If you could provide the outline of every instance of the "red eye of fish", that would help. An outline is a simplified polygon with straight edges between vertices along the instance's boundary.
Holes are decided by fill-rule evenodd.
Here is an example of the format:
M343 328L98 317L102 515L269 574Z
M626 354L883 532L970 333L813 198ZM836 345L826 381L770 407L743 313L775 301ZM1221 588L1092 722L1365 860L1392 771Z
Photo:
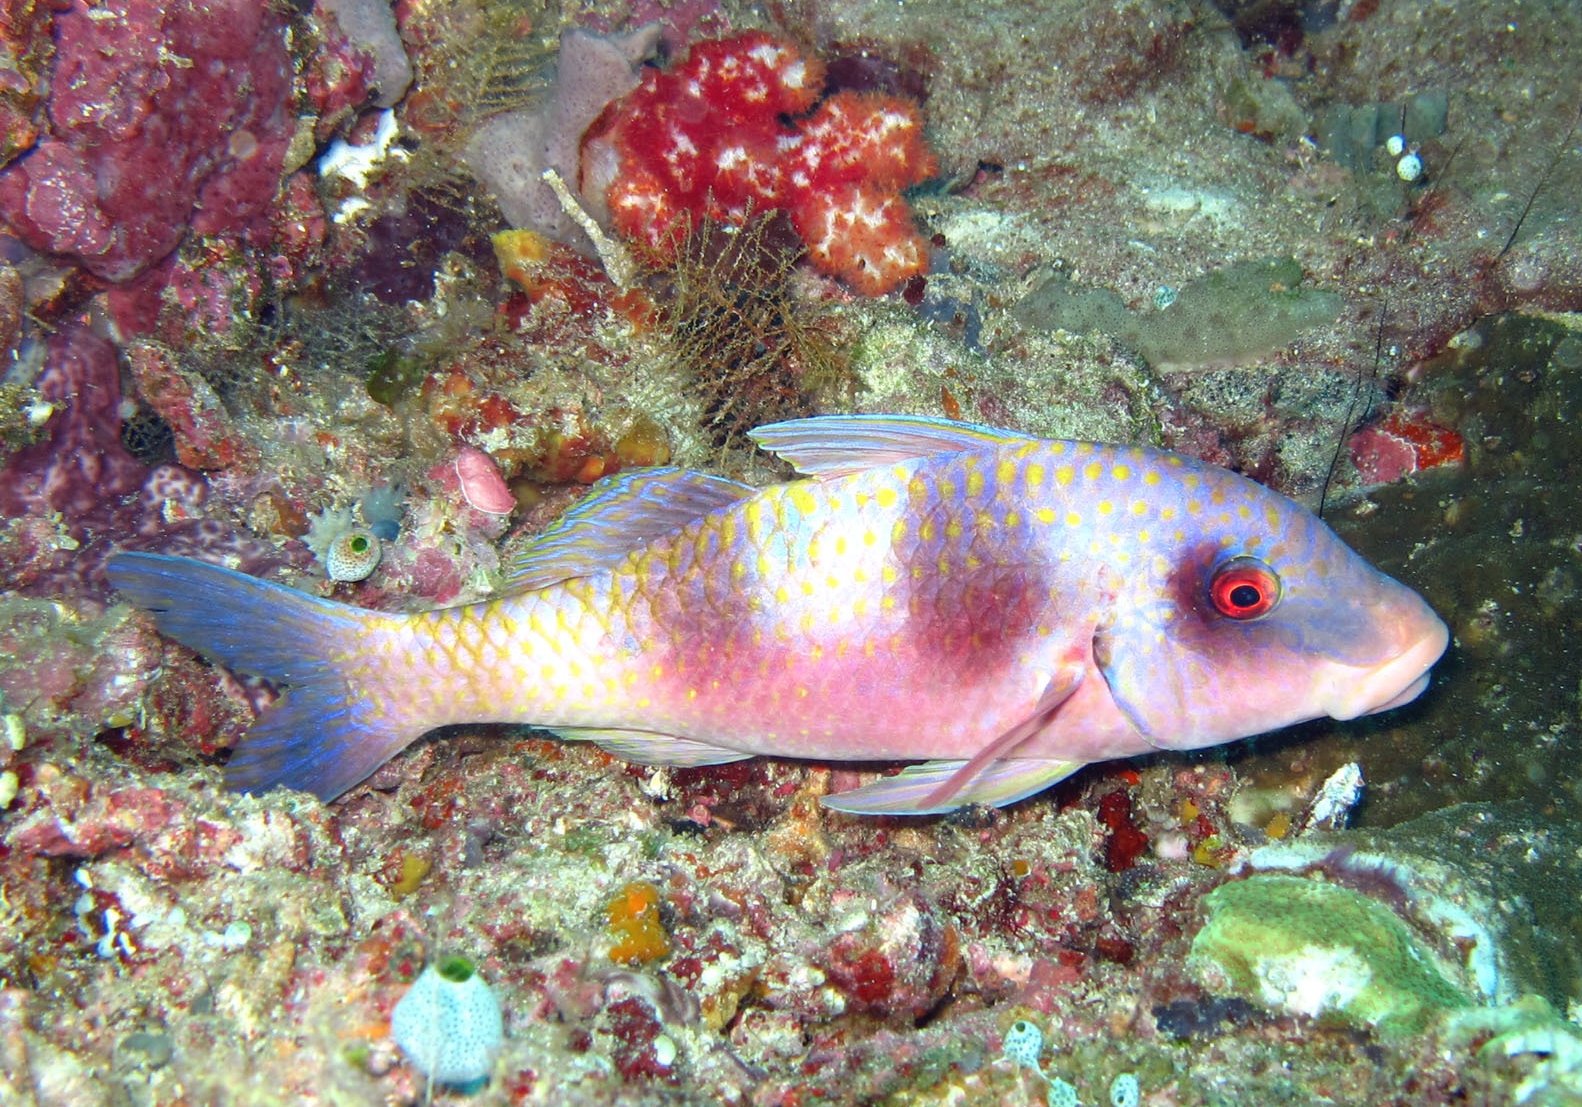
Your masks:
M1216 569L1210 585L1210 598L1216 610L1230 619L1249 620L1261 617L1273 609L1280 597L1280 582L1278 577L1268 566L1252 558L1237 558L1227 562Z

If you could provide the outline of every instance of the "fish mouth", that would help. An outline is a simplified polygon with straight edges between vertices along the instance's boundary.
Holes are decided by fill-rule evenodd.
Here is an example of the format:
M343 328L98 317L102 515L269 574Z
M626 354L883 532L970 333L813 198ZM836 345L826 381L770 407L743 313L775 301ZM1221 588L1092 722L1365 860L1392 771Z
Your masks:
M1422 628L1408 647L1386 662L1366 668L1345 667L1335 675L1333 702L1325 709L1332 718L1343 720L1393 709L1415 700L1428 687L1430 667L1443 655L1449 639L1448 627L1437 616L1427 612L1430 623Z

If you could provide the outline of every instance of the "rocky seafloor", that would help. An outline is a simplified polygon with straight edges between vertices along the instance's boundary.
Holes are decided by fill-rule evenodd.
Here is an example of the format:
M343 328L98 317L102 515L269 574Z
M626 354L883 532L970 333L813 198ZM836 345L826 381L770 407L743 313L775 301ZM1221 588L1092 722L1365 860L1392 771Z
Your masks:
M0 2L0 813L0 1104L479 1103L1582 1104L1582 842L1579 838L1582 329L1581 15L1573 3L1238 2L681 4L495 0ZM1422 592L1454 634L1427 694L1405 709L1350 723L1314 723L1220 749L1098 765L1015 807L917 819L848 817L817 802L888 767L759 760L699 770L638 767L522 727L456 727L422 740L341 799L226 793L219 768L272 691L169 642L107 587L102 566L117 548L198 556L362 606L410 611L496 593L512 556L605 474L671 462L761 483L789 475L743 436L757 422L840 410L954 416L1034 434L1157 444L1241 471L1311 506L1372 562ZM921 118L934 164L903 197L922 259L887 292L870 296L770 212L737 235L711 222L667 257L633 254L606 213L602 255L526 171L560 165L582 189L583 136L606 125L645 72L754 28L823 60L824 94L888 95ZM498 1001L505 1031L483 1080L433 1087L392 1036L392 1010L427 967L464 957ZM383 556L358 580L343 571L351 535L374 535ZM481 500L468 465L479 460L511 502Z

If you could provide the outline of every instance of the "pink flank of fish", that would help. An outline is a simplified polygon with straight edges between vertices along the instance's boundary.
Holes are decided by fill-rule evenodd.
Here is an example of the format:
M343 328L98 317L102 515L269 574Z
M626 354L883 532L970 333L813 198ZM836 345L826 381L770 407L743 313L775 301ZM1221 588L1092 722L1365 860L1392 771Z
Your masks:
M286 785L333 799L425 732L443 724L490 721L533 723L636 762L699 766L761 755L824 760L918 760L924 763L823 802L842 811L926 815L973 803L1004 805L1039 791L1089 761L1209 746L1322 716L1350 719L1416 698L1447 643L1447 628L1416 593L1370 567L1306 509L1229 471L1153 449L1034 439L979 426L913 417L835 415L761 427L754 438L809 478L761 489L694 472L651 468L608 479L518 558L507 594L484 603L407 615L362 611L199 562L131 552L113 558L109 578L168 634L231 668L287 684L288 693L260 717L226 769L228 785L251 792Z

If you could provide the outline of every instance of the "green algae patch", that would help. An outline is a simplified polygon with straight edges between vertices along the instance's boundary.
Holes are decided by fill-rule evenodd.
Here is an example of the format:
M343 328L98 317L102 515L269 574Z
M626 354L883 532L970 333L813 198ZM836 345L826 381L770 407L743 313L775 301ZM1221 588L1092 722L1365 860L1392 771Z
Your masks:
M1016 315L1025 325L1065 330L1075 334L1105 333L1137 351L1156 369L1174 370L1243 364L1281 351L1307 331L1335 322L1345 305L1338 294L1302 285L1303 273L1300 263L1288 256L1242 262L1205 275L1179 291L1167 306L1149 311L1130 311L1112 290L1073 286L1062 276L1051 279L1016 306Z
M1385 1032L1418 1032L1438 1013L1467 1006L1470 999L1439 970L1438 960L1388 907L1349 888L1286 875L1267 874L1227 883L1204 897L1209 919L1193 941L1191 959L1207 973L1273 1010L1377 1028Z

